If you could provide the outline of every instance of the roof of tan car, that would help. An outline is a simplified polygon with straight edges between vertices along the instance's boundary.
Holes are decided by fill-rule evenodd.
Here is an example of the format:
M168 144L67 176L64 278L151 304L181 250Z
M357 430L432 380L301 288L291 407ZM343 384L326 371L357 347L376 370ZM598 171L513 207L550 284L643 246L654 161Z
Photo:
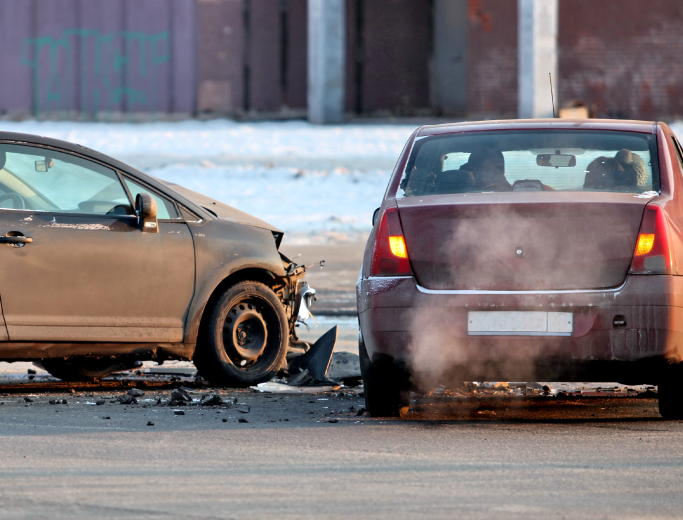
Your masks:
M464 122L422 126L418 132L417 136L426 136L460 132L479 131L508 130L570 129L585 130L613 130L646 133L655 133L655 121L599 119L522 119L520 120L497 120Z

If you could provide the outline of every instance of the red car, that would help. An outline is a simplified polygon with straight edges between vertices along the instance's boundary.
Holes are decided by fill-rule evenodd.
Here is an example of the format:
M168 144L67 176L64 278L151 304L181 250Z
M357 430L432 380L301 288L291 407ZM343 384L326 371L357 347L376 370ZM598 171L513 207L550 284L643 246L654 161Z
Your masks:
M465 381L607 381L658 385L659 409L665 418L683 418L683 371L683 182L683 150L668 125L659 122L551 119L460 123L421 127L414 132L401 155L380 208L376 211L357 289L357 299L361 334L359 347L368 413L374 416L395 416L408 407L410 389L427 391L439 384L450 385Z

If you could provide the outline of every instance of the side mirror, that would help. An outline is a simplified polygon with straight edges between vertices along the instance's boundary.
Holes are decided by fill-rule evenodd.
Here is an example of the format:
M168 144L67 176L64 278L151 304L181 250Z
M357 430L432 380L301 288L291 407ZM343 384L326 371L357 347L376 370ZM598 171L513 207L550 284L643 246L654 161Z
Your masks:
M375 226L379 213L379 212L381 208L377 208L373 213L372 222L373 227Z
M140 193L136 195L135 211L139 221L141 231L148 233L158 233L159 229L157 217L157 204L153 196L147 193Z

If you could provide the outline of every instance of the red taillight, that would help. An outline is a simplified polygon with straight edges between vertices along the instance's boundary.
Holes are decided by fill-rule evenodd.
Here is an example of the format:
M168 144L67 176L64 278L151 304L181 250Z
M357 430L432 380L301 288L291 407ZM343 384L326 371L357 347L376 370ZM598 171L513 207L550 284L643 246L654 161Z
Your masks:
M371 266L371 276L411 275L412 273L405 241L399 217L397 208L388 208L384 213L381 218L377 232Z
M667 232L667 225L663 210L658 206L651 205L646 207L644 213L640 229L630 272L637 274L672 274L672 261Z

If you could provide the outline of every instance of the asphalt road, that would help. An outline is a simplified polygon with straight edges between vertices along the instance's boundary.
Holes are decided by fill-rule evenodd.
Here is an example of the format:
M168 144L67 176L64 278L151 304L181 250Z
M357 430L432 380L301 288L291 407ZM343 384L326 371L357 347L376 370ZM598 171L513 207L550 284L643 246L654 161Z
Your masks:
M683 518L683 423L662 420L652 395L638 398L622 389L622 397L602 396L589 387L592 397L565 398L535 394L531 398L483 389L457 395L414 396L409 414L399 420L370 419L363 411L362 389L311 395L260 394L249 391L219 391L226 404L218 407L166 406L171 390L150 390L133 405L120 405L116 400L124 391L0 395L0 518L233 518L238 519L287 518L387 518L396 519L433 518L578 518ZM308 277L321 296L319 309L352 309L361 247L306 246L290 252L309 264L325 258L325 270L312 269ZM354 317L340 318L340 350L355 351L356 332ZM29 364L1 364L3 381L26 383ZM336 323L333 316L320 317L320 327L301 333L308 341ZM211 390L191 394L196 400ZM48 404L64 398L68 404Z
M303 395L258 394L247 391L221 391L224 401L234 397L237 404L215 407L155 405L158 396L167 401L170 392L149 392L135 405L124 406L114 401L118 394L46 394L28 397L13 395L0 398L0 518L362 518L680 518L683 514L683 423L660 420L653 398L486 398L458 399L442 397L415 399L408 415L400 420L380 420L357 414L364 404L356 392ZM48 404L49 400L65 398L68 404ZM104 405L88 404L104 399Z

